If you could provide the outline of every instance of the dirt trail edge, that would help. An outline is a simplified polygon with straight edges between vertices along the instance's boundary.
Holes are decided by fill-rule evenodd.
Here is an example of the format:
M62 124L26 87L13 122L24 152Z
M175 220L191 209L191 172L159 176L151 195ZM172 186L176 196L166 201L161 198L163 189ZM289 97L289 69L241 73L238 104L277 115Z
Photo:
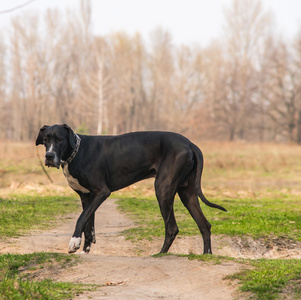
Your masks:
M179 299L230 299L237 298L237 291L235 285L230 285L229 281L223 280L224 276L239 271L239 264L228 262L217 265L171 256L156 258L148 256L159 251L163 240L148 243L138 246L127 240L119 233L123 230L134 226L132 221L116 209L115 201L111 199L105 202L96 213L96 236L97 240L89 255L82 255L82 262L68 269L42 270L37 278L49 278L54 280L97 284L101 286L97 291L89 292L76 297L78 299ZM67 253L67 247L75 225L78 214L71 216L64 222L52 230L38 232L12 240L8 243L0 243L0 253L27 253L43 251ZM200 235L193 243L191 239L177 239L169 252L187 253L197 247L199 254L202 250L202 240ZM140 253L141 247L144 252Z

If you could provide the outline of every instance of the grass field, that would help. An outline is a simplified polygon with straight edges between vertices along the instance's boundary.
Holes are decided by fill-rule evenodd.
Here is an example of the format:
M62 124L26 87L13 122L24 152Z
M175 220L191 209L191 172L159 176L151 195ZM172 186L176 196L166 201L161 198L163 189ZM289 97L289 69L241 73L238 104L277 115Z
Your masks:
M296 145L255 145L235 143L221 143L207 142L199 145L204 154L205 162L202 185L205 194L209 200L225 207L228 213L208 208L202 205L205 214L212 225L212 233L233 236L249 236L253 238L275 238L287 240L301 241L301 148ZM2 239L21 234L32 228L42 228L42 219L55 220L58 216L57 212L63 210L64 214L79 208L75 194L69 189L61 172L51 169L47 169L54 184L51 184L41 168L33 144L18 144L0 143L0 161L0 230ZM301 295L301 262L297 260L278 260L239 260L246 266L244 271L230 277L241 282L241 290L253 293L257 299L276 299L289 294L293 298L299 299ZM112 197L118 197L120 208L132 216L139 226L127 232L128 237L134 239L150 239L164 235L163 223L154 194L152 179L115 193ZM175 200L175 212L181 235L199 235L198 229L184 208L179 199ZM1 273L5 283L0 287L4 290L10 291L9 286L21 287L19 274L6 271ZM45 282L38 288L39 283L23 281L35 291L41 288L41 293L47 297L47 290L52 290L51 283ZM34 262L38 258L29 256L20 256L16 258L1 255L0 260L7 266L9 261L23 259ZM231 258L220 258L213 255L210 260L222 260ZM41 158L44 149L39 148ZM62 291L66 288L62 286L57 288ZM63 201L57 202L57 196ZM61 298L70 298L61 294ZM81 288L74 286L74 291ZM6 268L2 266L2 270L10 270ZM45 210L45 206L50 208Z
M264 238L272 236L279 238L284 237L288 239L297 240L301 241L301 226L300 222L301 210L301 200L296 196L282 195L273 199L267 198L257 199L260 201L254 203L253 199L248 198L228 200L212 199L213 202L221 204L227 208L228 213L220 211L201 205L204 213L212 225L212 234L224 234L232 236L241 236L248 235L254 238ZM120 200L119 205L122 210L135 217L140 226L126 232L129 238L145 239L150 239L155 236L164 236L164 228L157 201L155 197L145 197L136 195L131 192L129 195L119 195ZM195 223L178 198L175 202L175 214L180 231L179 235L198 235L199 233Z
M2 238L7 237L14 237L26 233L32 229L45 229L54 224L55 220L77 210L79 205L78 200L74 197L60 197L58 202L58 196L29 196L22 194L19 195L16 195L5 198L0 198L0 235Z
M0 298L4 299L69 299L84 291L93 289L92 285L73 284L66 282L56 282L46 279L39 281L32 280L31 275L32 270L47 268L51 268L54 264L58 264L62 267L66 268L76 263L80 259L76 256L74 256L52 253L32 253L34 254L16 255L8 254L0 255Z

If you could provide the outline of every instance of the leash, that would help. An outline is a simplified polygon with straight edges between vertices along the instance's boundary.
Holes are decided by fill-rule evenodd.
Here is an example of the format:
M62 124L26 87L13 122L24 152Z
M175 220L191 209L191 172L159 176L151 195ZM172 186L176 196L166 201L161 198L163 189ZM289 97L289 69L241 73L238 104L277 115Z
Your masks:
M53 181L45 168L41 158L40 157L39 152L38 154L38 149L36 146L36 154L39 161L41 167L43 171L51 183L53 183Z
M63 169L65 165L70 163L74 158L78 152L80 145L81 140L79 136L75 133L74 136L76 140L76 147L71 154L69 158L65 161L61 160L61 165Z

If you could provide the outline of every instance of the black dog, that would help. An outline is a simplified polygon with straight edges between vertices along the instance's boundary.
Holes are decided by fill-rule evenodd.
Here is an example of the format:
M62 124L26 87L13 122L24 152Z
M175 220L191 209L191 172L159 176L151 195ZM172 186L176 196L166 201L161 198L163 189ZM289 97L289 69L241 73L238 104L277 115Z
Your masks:
M74 134L71 128L65 124L61 125L45 126L41 128L36 141L36 145L42 144L46 147L45 166L62 168L70 187L80 195L83 208L83 211L77 221L74 233L69 244L69 254L80 248L82 232L84 232L85 240L83 251L89 253L92 241L95 244L94 218L95 212L102 202L106 200L112 192L121 189L141 180L148 178L155 177L155 191L165 225L165 240L160 253L166 253L179 231L176 222L173 209L174 198L177 192L181 200L197 224L202 235L204 244L203 254L211 253L211 226L203 214L199 204L198 197L207 205L226 211L223 207L209 202L202 193L200 181L203 167L203 156L199 148L180 134L168 132L136 132L115 136L90 136Z

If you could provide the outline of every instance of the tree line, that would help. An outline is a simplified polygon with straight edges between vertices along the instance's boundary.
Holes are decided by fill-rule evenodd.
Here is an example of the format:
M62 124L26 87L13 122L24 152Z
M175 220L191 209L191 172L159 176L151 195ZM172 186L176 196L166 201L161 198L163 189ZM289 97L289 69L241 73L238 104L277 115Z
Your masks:
M301 31L291 41L275 33L271 14L263 9L261 0L233 0L231 7L225 9L223 31L220 37L206 46L196 45L175 45L169 32L158 28L154 30L147 45L139 33L132 36L119 32L104 36L94 35L91 25L91 5L89 1L82 0L80 12L61 12L51 9L41 18L33 13L13 18L8 32L0 34L0 138L21 141L33 140L39 128L44 124L67 123L79 132L94 134L115 134L138 130L165 130L181 132L197 138L210 139L291 142L301 143Z

